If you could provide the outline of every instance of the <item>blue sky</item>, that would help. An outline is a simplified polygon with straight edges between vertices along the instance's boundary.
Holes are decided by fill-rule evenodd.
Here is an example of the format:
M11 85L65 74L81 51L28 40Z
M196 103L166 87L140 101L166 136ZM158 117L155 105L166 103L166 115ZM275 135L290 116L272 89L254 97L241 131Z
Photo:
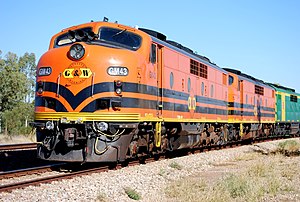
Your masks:
M21 56L26 52L35 53L38 59L48 48L50 38L56 33L67 27L91 21L101 21L105 15L111 21L117 21L122 24L152 29L162 32L170 39L178 42L190 48L199 54L207 56L220 67L231 67L268 82L279 83L285 86L293 88L300 93L300 0L202 0L168 1L156 0L146 1L138 0L126 1L116 0L110 1L92 0L84 1L54 0L50 1L32 0L23 1L15 0L1 0L0 12L1 26L0 48L3 57L9 51Z

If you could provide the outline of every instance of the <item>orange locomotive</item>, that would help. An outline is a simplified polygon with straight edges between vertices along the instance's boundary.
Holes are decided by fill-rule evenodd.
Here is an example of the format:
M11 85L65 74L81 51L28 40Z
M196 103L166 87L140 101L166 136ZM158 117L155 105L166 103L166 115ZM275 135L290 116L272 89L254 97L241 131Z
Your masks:
M35 105L35 120L34 125L37 129L38 155L41 159L67 161L96 162L108 162L123 161L127 158L136 157L142 154L153 154L165 151L186 148L196 147L204 145L223 144L243 138L250 138L269 133L274 122L274 90L260 82L237 72L225 70L212 63L208 58L196 54L191 50L175 42L166 40L165 36L157 32L145 29L138 29L114 23L104 22L91 22L63 30L52 37L48 51L40 58L37 68L37 85ZM256 98L258 104L260 99L267 102L265 107L257 109L256 101L249 98L244 98L242 93L256 82L258 87L267 89L265 94L259 94ZM243 80L243 88L237 86ZM248 115L242 114L245 108ZM266 108L266 113L259 113ZM253 92L254 97L258 92Z

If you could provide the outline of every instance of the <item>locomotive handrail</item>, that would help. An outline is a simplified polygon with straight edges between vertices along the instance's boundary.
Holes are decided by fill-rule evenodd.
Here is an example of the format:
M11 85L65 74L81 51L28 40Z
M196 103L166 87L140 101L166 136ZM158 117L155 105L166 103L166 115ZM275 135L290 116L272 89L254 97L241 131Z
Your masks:
M57 96L59 99L59 93L60 85L60 81L61 73L60 73L57 80Z
M93 97L94 93L94 82L95 72L93 72L92 77L92 82L91 89L92 87L91 92L91 97Z

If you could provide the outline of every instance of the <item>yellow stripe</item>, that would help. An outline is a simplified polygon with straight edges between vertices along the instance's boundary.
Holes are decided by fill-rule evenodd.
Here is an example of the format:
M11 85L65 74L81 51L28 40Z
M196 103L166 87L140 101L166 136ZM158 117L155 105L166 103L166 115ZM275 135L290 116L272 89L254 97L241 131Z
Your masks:
M108 113L95 113L75 112L50 112L52 113L46 112L48 113L35 113L35 120L59 120L63 119L69 121L83 121L81 122L88 121L111 121L116 122L121 121L126 122L139 121L140 119L140 114L136 113L126 113L122 114L120 113L116 114Z
M282 98L282 121L285 121L286 119L286 107L285 96L283 93Z
M181 122L190 123L217 123L215 122L222 123L260 123L257 121L252 120L246 121L242 121L231 119L230 120L212 119L201 118L197 119L186 119L182 117L174 118L160 118L153 116L140 117L140 113L115 113L117 114L109 113L99 113L77 112L40 112L35 114L35 120L44 121L48 120L59 121L63 120L67 122L72 121L84 122L87 121L98 121L121 122L145 122L143 121L152 122L172 122L183 123ZM261 123L272 123L275 121L261 121Z
M225 123L229 122L227 120L223 120L219 119L220 120L212 119L204 119L206 118L198 119L193 119L177 118L178 119L174 118L164 118L163 121L168 122L176 122L180 123L185 122L190 123L188 122L193 123L216 123L216 122L221 123Z
M223 123L227 123L227 120L215 119L207 119L203 117L204 118L198 119L186 119L182 117L174 118L160 118L153 116L149 115L141 118L139 113L123 113L125 114L119 113L114 114L112 113L97 113L75 112L37 112L39 113L35 113L35 120L45 121L48 120L61 121L59 120L70 121L78 121L82 122L89 121L100 121L121 122L119 121L126 122L142 122L144 121L159 122L163 121L168 122L191 122L195 123L200 122L206 122L217 123L215 122Z
M290 94L282 92L277 93L281 95L281 100L283 101L279 104L281 104L281 108L282 112L281 117L282 120L280 121L286 121L286 104L285 100L286 98L284 97L289 96L290 96Z
M275 120L268 120L260 121L251 119L249 120L241 120L231 119L227 122L230 123L275 123Z

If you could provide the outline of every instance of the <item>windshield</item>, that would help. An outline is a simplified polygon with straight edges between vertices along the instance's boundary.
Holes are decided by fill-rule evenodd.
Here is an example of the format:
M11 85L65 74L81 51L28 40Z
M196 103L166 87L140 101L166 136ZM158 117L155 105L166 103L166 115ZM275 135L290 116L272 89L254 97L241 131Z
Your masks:
M69 30L68 32L61 35L56 38L55 41L54 48L56 48L62 46L69 45L75 42L81 42L79 41L88 42L94 44L104 45L108 45L112 47L119 48L117 47L126 48L132 50L137 50L141 45L142 38L138 35L134 33L127 31L127 29L119 29L115 28L105 27L100 28L99 33L99 35L93 32L91 27L85 27L87 28L83 28L74 30Z
M140 36L131 32L127 31L127 29L119 29L106 27L102 27L99 31L99 40L105 42L111 43L117 46L119 46L133 50L137 50L141 45L141 40L142 40Z
M61 35L56 38L54 47L56 48L61 46L68 45L77 41L81 41L80 38L81 36L82 38L85 37L80 35L85 35L85 33L92 33L92 28L88 27L88 28L77 29L77 30L67 32L67 33Z

